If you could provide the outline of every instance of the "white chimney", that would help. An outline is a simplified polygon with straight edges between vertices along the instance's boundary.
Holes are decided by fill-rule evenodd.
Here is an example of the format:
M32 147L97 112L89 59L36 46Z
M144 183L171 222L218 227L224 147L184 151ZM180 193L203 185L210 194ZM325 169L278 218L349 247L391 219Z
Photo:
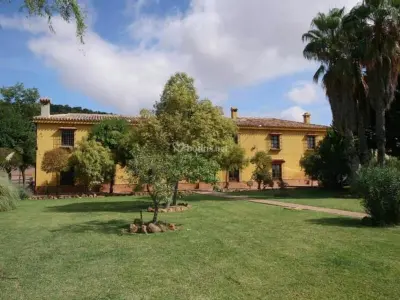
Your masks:
M49 117L50 115L50 108L51 102L50 98L41 98L39 102L40 102L41 106L41 117Z

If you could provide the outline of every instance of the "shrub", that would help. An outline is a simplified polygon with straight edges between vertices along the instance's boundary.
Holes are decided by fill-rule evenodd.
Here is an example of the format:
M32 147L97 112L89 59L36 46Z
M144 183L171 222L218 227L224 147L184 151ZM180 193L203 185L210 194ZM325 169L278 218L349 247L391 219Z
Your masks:
M217 185L213 185L213 191L216 192L222 192L225 190Z
M258 186L257 188L260 189L262 185L264 190L266 187L267 186L271 186L271 181L273 184L273 181L272 176L270 171L266 169L255 169L255 170L252 175L252 179L257 182Z
M392 166L378 167L373 167L369 166L360 170L355 186L356 190L363 200L362 202L366 212L371 216L372 223L375 225L385 225L400 224L400 170L397 168Z
M70 166L74 168L76 182L90 188L101 183L114 176L115 172L115 165L110 150L104 147L99 143L93 140L82 140L75 149L70 158Z
M280 179L278 182L278 184L279 188L283 190L287 189L288 185L283 179Z
M31 190L28 189L23 187L19 187L18 189L19 197L21 200L25 200L30 198L32 195L32 194Z
M7 211L15 209L17 204L18 200L20 200L18 189L6 178L0 176L0 211Z
M144 186L140 184L137 184L137 182L133 190L135 192L140 192L144 191Z
M346 185L351 174L350 161L351 156L344 137L334 130L329 130L327 134L314 151L309 151L301 158L300 163L301 168L305 171L305 174L314 180L318 180L322 187L333 189L339 189Z
M261 185L265 189L266 186L270 185L271 181L272 181L271 170L272 159L271 156L269 156L267 152L263 151L259 151L255 153L255 155L251 158L250 162L255 165L255 169L252 174L252 179L257 182L258 186L259 187L256 188L261 189Z
M66 171L68 169L69 165L68 165L70 154L70 150L69 150L65 148L55 148L55 149L45 152L43 158L41 166L41 168L44 172L49 173L58 173L62 171Z
M400 160L396 157L386 155L385 158L385 166L396 168L400 170ZM368 166L374 167L378 166L378 162L376 157L373 157L369 162Z

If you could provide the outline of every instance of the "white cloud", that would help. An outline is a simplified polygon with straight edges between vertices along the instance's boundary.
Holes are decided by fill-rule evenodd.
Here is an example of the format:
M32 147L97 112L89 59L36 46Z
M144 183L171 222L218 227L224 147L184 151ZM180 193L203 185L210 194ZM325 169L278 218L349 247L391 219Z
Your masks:
M74 26L54 18L55 35L49 32L45 21L32 19L29 24L26 19L0 17L0 23L4 29L10 28L26 30L33 34L28 44L30 50L45 61L47 65L55 69L66 86L79 91L97 101L115 106L118 111L125 113L137 113L141 107L150 107L159 97L165 82L172 73L183 70L196 78L196 83L202 96L207 96L214 100L223 100L230 89L251 85L304 70L313 66L302 57L301 34L308 30L311 19L318 11L326 11L333 6L354 5L358 0L288 0L283 3L272 0L191 0L190 10L182 14L177 14L163 18L139 15L129 27L128 31L133 40L131 47L117 45L103 39L89 27L85 39L86 45L81 45L76 41ZM147 1L138 0L134 9L139 13Z
M300 107L298 106L294 106L284 110L280 113L280 117L283 119L301 122L303 122L303 115L306 111Z
M125 11L123 11L127 14L133 14L134 16L138 16L142 11L145 7L147 7L154 2L158 4L159 2L159 0L125 0Z
M318 100L317 86L315 84L307 82L300 82L293 86L286 95L290 100L298 104L310 104Z

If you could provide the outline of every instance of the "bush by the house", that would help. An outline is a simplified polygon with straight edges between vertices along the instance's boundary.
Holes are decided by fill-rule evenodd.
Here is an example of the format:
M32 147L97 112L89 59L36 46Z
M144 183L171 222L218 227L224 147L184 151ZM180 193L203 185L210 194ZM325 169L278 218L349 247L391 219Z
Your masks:
M20 199L19 192L17 188L6 178L0 176L0 211L7 211L15 209L17 203Z
M364 208L371 218L372 224L377 225L385 225L400 224L400 170L392 165L382 167L368 167L361 169L355 186L358 193L362 198Z
M341 188L347 184L351 173L350 162L350 155L348 152L346 143L344 137L332 129L328 131L326 137L323 139L315 150L307 152L300 160L300 165L305 172L305 174L314 180L318 180L321 186L331 189L336 189Z

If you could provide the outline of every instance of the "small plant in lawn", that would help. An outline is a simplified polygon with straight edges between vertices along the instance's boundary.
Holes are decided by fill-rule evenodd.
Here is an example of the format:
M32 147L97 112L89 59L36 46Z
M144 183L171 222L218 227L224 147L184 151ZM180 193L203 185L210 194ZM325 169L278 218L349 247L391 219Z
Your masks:
M7 211L15 209L17 203L20 199L19 191L18 190L7 178L0 176L0 211Z
M361 169L357 180L355 184L355 189L362 198L362 203L366 212L370 215L372 225L387 225L400 224L400 170L394 166L376 167L369 166Z
M288 185L283 179L279 179L278 183L279 189L279 191L273 196L277 197L281 197L285 198L286 197L290 197L290 194L287 189Z
M137 180L139 185L145 185L148 193L152 200L154 209L152 221L149 223L143 224L141 228L136 229L137 224L131 224L130 232L140 232L144 233L151 232L159 232L163 231L159 227L155 227L159 222L158 217L161 204L166 203L170 200L173 193L174 181L169 181L170 175L168 171L173 169L173 158L169 155L160 151L155 151L154 148L141 147L133 143L131 152L133 159L128 161L127 168L133 178Z
M288 186L288 184L282 179L281 178L278 182L278 185L281 190L286 190Z

